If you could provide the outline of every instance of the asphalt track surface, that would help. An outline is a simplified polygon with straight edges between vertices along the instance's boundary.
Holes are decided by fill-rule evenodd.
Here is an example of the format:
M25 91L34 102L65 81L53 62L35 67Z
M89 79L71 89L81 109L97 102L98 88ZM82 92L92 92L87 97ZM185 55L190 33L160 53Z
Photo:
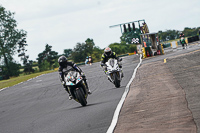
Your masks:
M85 73L88 80L88 84L93 94L88 96L88 105L85 107L83 107L78 103L73 100L68 100L68 95L62 86L59 80L57 72L46 74L33 79L11 87L5 89L0 92L0 133L80 133L105 133L108 129L110 125L116 108L124 92L125 88L132 76L134 69L138 65L139 61L139 55L133 55L122 58L124 77L121 83L121 88L115 88L115 86L107 80L107 78L102 69L99 62L94 64L90 66L81 66L81 68Z
M188 48L184 49L180 48L172 50L167 49L165 55L150 57L143 60L141 65L138 70L136 76L131 85L129 93L125 101L120 114L117 125L114 132L117 133L160 133L200 133L200 101L199 103L200 92L199 88L200 82L200 63L199 59L200 55L200 42L195 42L197 43L190 44Z

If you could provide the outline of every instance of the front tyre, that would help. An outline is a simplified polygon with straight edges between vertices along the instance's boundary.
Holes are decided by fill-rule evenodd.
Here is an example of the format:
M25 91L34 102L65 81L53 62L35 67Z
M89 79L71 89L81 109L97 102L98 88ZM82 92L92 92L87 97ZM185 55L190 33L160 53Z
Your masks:
M76 90L77 98L79 102L82 106L86 106L87 104L87 102L83 92L84 91L80 90L84 88L79 88Z
M117 73L113 73L114 83L116 88L119 88L120 86L120 81L118 77Z

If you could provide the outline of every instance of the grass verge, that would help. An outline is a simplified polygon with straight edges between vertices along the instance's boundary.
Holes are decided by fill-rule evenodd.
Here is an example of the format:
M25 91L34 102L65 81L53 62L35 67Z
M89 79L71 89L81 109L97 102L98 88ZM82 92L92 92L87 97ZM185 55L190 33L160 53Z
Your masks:
M30 75L25 75L17 77L12 78L7 80L4 80L0 81L0 89L12 86L17 84L28 80L43 74L51 73L52 72L56 72L56 70L49 70L51 71L46 71L37 73L29 74Z

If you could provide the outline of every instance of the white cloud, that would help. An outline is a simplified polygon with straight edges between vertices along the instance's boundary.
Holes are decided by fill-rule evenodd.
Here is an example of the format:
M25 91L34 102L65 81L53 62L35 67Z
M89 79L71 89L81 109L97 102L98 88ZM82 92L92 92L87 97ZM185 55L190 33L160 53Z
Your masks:
M52 49L62 54L64 49L75 47L76 43L83 42L88 38L92 38L97 46L103 48L109 45L110 43L119 42L121 34L120 27L110 28L108 26L144 19L145 20L151 32L156 32L160 30L173 29L182 30L186 27L195 27L199 26L200 16L199 18L200 10L199 6L200 4L200 0L175 0L141 0L109 0L111 1L103 0L29 0L0 0L0 2L6 9L16 13L15 18L17 20L19 29L23 29L28 32L27 41L29 45L27 54L29 54L31 60L36 60L38 54L43 51L47 43L52 46Z

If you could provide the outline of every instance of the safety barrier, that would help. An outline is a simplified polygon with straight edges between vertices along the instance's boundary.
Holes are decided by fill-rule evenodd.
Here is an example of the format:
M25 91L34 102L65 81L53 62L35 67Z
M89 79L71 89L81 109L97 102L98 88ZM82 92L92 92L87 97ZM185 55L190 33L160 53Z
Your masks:
M135 52L133 53L128 53L128 55L133 55L137 53Z
M167 48L170 47L175 48L174 42L175 44L176 42L176 48L180 46L178 45L182 45L180 42L180 40L176 41L174 41L170 43L167 43L163 44L163 48ZM198 36L193 36L191 37L185 38L185 41L187 44L190 43L197 41L199 41L200 40Z
M143 47L142 50L143 56L141 57L146 58L147 56L145 51L145 47Z
M150 47L143 47L142 50L142 56L143 54L142 58L145 58L158 55L164 55L164 51L163 46L164 45L161 44L157 45L157 49L153 49Z
M117 57L122 57L127 56L130 54L126 54L122 55L120 55Z
M153 54L151 47L143 47L142 51L143 53L143 58L149 57L154 55Z
M161 45L163 45L163 48L171 47L171 43L166 43Z
M197 36L193 36L188 38L188 43L195 42L195 41L199 41L199 37Z
M58 70L58 68L54 68L54 70Z
M157 48L161 55L164 55L164 51L162 43L161 45L160 43L157 47Z

